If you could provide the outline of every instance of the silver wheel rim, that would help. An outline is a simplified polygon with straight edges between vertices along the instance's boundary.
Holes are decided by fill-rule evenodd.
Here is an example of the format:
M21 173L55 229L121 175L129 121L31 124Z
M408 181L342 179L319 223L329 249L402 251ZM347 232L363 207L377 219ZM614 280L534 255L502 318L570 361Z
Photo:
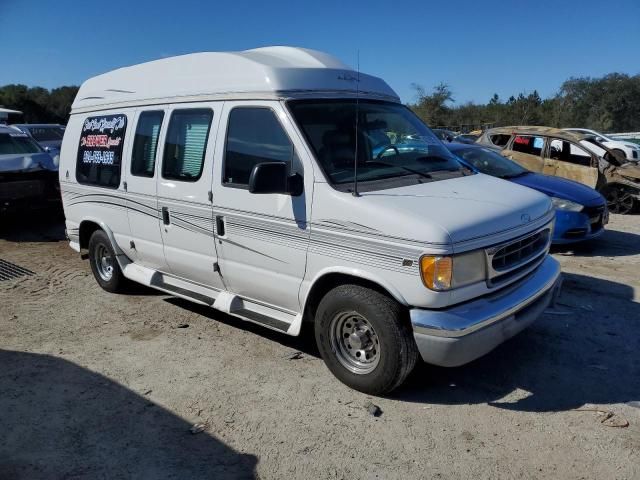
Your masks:
M342 312L335 315L330 324L330 332L331 346L339 362L348 370L356 374L367 374L374 370L380 361L380 343L378 337L373 328L366 318L354 311Z
M106 282L110 281L113 275L114 265L114 258L109 251L105 245L99 244L95 250L94 262L97 271L102 280L106 281Z

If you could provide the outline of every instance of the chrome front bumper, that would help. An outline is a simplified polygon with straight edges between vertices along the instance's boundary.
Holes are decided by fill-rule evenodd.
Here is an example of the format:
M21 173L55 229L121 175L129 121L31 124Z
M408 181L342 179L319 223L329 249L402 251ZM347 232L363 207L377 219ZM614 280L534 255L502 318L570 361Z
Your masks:
M415 339L423 360L428 363L443 366L460 366L484 355L531 324L542 314L558 291L561 283L560 264L549 255L536 270L523 280L486 296L447 309L439 310L411 309L410 314Z

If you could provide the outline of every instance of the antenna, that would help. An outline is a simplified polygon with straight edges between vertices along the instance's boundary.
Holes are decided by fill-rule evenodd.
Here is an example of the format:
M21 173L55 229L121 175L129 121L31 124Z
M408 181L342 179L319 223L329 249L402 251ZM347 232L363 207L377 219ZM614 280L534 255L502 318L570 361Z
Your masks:
M355 144L354 167L353 196L357 197L360 196L358 190L357 172L358 158L358 148L359 126L359 89L360 75L359 48L357 54L357 58L356 101L356 107L355 112L356 116L355 123Z

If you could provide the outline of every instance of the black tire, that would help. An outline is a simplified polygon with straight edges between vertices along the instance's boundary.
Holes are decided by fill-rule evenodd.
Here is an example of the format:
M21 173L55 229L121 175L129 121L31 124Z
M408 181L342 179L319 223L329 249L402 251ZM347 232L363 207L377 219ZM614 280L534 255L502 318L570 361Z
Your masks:
M357 285L341 285L328 292L321 301L316 312L315 325L315 335L318 348L322 357L330 371L342 382L348 386L364 393L378 395L390 392L401 384L413 369L418 359L417 347L410 328L410 323L406 309L389 297L374 290ZM377 355L375 365L371 371L354 372L344 365L345 360L352 351L340 346L337 339L342 340L342 334L338 335L334 333L335 320L347 315L355 315L359 318L363 318L372 329L379 350L373 350ZM344 343L350 342L349 337L345 334Z
M628 192L614 185L605 190L603 194L607 202L608 212L620 214L631 214L636 210L637 206L635 198Z
M90 264L94 276L99 285L105 290L112 293L118 293L126 290L127 280L122 273L118 263L111 243L106 233L102 230L96 230L90 238L88 247ZM100 261L103 257L108 259L107 267L111 267L110 276L105 275L106 266Z

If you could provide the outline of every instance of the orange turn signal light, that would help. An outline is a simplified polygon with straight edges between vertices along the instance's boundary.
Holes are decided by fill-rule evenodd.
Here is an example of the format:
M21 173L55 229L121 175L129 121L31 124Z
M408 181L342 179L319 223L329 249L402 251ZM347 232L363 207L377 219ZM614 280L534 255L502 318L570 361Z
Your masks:
M451 288L453 269L453 262L451 257L447 256L434 256L426 255L421 257L420 262L420 269L423 282L429 289L437 291L447 290Z

